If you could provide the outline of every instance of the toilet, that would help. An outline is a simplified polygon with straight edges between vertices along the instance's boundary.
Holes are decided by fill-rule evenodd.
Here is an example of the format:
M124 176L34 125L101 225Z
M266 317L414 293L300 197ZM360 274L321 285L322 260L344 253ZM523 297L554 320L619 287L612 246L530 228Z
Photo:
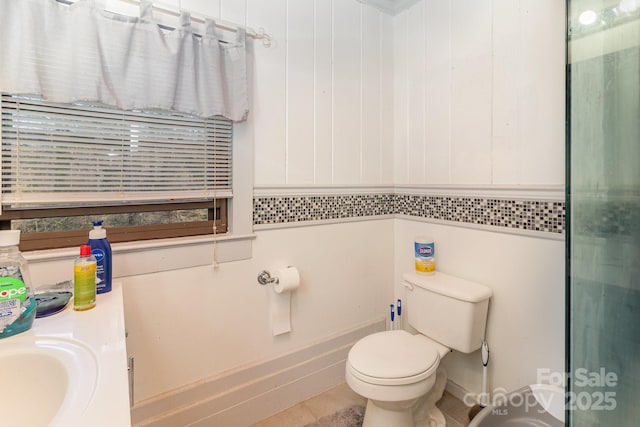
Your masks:
M486 286L436 271L432 276L409 273L403 274L403 284L406 288L405 308L409 325L418 332L414 335L404 330L394 330L375 333L361 339L353 346L348 355L345 374L347 383L353 391L368 399L364 418L363 427L411 427L416 426L442 427L446 425L444 417L435 404L442 396L446 383L446 372L439 366L440 360L453 350L470 353L480 348L484 337L489 301L492 291Z

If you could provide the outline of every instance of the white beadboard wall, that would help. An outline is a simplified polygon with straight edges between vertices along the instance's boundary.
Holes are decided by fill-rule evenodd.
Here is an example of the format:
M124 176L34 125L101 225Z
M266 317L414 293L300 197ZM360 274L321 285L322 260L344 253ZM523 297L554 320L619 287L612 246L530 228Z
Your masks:
M254 89L251 119L255 127L255 187L352 185L564 185L564 40L565 34L564 3L556 0L422 0L394 17L354 0L165 0L161 2L267 31L274 44L265 49L258 40L254 44ZM108 0L113 9L135 14L136 6L123 6L122 0Z
M273 38L275 44L267 50L256 44L255 53L255 85L252 119L256 127L255 150L255 182L257 186L344 185L365 185L392 184L393 164L387 161L392 155L392 113L393 105L392 84L393 34L392 17L352 0L317 1L311 0L282 0L266 1L255 0L246 2L246 24L255 28L264 27Z
M564 3L556 0L422 0L394 18L394 26L395 184L512 185L564 185L564 77L565 45Z

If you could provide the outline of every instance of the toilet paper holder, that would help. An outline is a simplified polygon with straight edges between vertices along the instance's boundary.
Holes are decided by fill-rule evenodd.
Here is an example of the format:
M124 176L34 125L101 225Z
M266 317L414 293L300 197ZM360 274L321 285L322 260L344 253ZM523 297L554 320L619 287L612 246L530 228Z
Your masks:
M279 283L279 278L274 276L273 278L269 272L270 271L264 270L258 275L257 279L258 281L261 285L265 285L275 283Z

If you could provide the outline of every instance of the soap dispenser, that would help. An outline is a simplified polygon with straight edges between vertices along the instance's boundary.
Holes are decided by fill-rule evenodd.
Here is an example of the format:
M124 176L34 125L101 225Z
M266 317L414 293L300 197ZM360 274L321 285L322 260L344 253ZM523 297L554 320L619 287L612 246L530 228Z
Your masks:
M29 330L33 323L36 313L36 302L32 290L30 277L27 263L19 251L20 230L0 230L0 338L5 338Z

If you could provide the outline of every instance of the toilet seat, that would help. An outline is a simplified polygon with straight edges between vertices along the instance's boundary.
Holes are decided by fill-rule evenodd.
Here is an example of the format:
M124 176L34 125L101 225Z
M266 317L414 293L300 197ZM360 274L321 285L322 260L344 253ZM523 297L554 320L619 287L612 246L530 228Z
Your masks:
M355 378L371 384L382 385L401 385L412 384L423 380L434 374L439 364L440 357L438 349L426 340L402 330L381 332L370 335L357 342L349 352L347 366Z

